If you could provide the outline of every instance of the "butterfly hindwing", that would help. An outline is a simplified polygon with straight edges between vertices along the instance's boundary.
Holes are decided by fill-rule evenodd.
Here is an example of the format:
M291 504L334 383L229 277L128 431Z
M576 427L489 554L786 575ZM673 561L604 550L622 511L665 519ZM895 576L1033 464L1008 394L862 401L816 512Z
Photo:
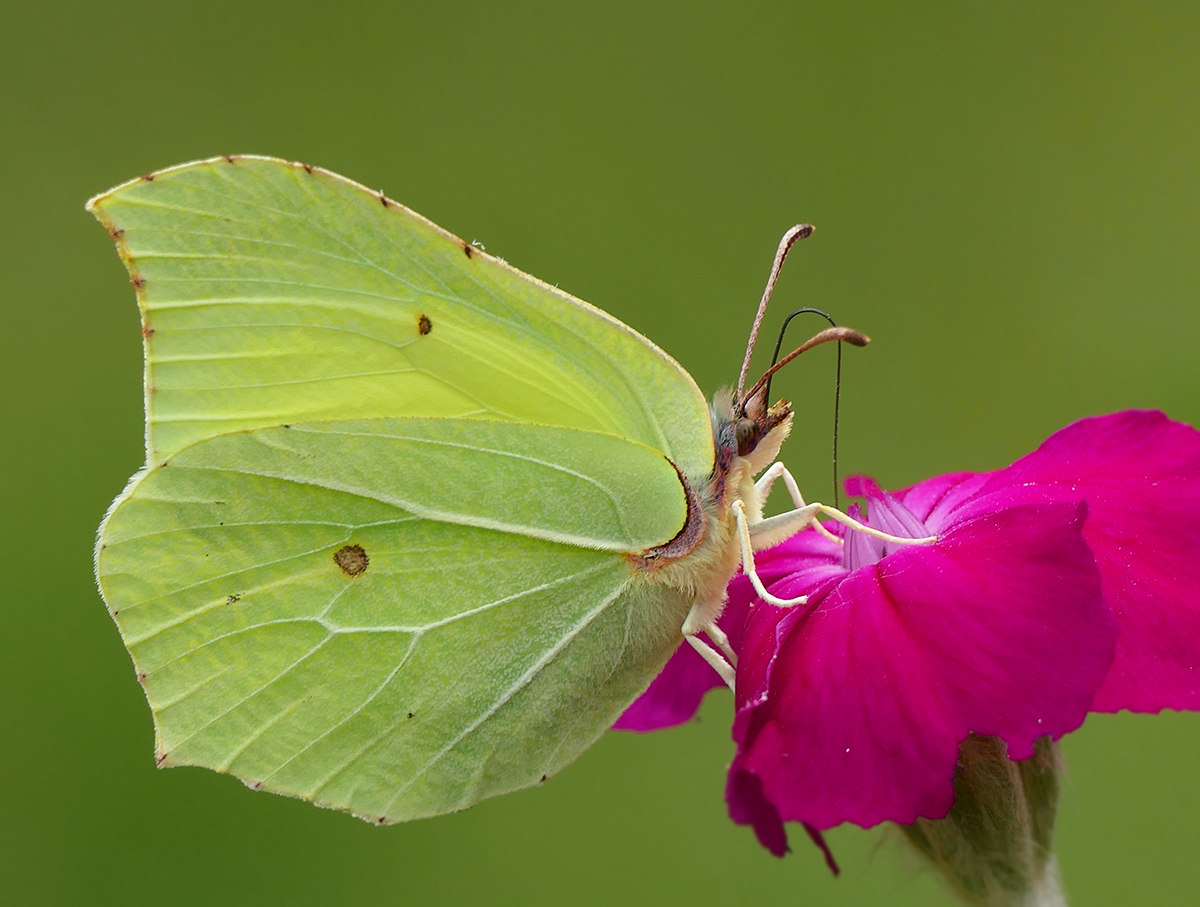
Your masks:
M631 496L608 501L610 517L566 522L552 508L613 481L613 470L602 461L621 460L653 495L656 462L664 491L679 480L665 459L639 445L606 436L606 455L588 470L586 437L551 462L512 458L515 469L452 470L476 482L469 495L438 494L437 463L419 468L424 437L456 437L461 456L498 457L526 445L563 451L564 445L521 436L520 426L470 422L460 431L438 419L302 425L221 436L191 446L136 478L102 527L97 573L154 711L160 763L201 765L234 774L248 783L389 822L460 809L488 796L534 784L564 767L599 736L650 681L676 645L688 603L636 580L620 551L622 535L649 525ZM532 510L518 496L546 472L563 480ZM555 535L591 527L593 547L553 540ZM569 429L538 428L570 438L587 434Z

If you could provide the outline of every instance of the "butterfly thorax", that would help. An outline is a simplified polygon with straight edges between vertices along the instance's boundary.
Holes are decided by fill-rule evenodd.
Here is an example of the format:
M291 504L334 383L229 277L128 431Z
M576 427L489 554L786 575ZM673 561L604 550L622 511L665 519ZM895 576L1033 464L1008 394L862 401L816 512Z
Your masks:
M717 394L710 409L716 457L712 474L702 477L681 476L690 499L688 518L683 530L672 542L631 562L646 581L672 587L713 615L713 621L724 606L726 586L739 569L741 559L733 501L741 500L751 523L762 519L763 502L753 480L774 461L792 425L792 410L785 400L768 409L737 411L727 394Z

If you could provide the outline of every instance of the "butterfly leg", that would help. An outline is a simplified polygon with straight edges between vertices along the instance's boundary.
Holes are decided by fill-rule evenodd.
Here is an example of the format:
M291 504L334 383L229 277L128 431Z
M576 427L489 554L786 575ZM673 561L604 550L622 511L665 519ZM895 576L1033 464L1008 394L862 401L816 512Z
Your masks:
M775 481L788 471L781 461L774 461L764 472L755 484L755 488L758 493L760 500L765 500L770 493ZM789 486L791 492L791 485L795 485L794 478ZM789 473L787 478L791 478Z
M823 505L813 504L758 522L751 528L746 517L744 503L737 499L732 505L735 514L743 564L743 570L761 599L780 608L807 603L807 595L791 599L782 599L767 591L756 571L753 552L756 548L760 550L799 532L813 522Z
M735 686L735 670L732 664L728 661L718 652L695 635L685 635L685 638L693 647L718 674L732 691Z
M855 530L896 543L917 544L932 542L936 537L916 539L896 537L868 527L839 510L820 503L805 504L794 479L781 462L775 462L764 474L755 487L764 496L779 477L783 478L796 509L789 512L750 523L743 500L735 500L733 505L744 572L761 600L780 607L789 607L805 604L808 599L804 594L788 600L778 597L767 591L755 568L754 551L770 547L814 524L818 514L825 514ZM720 605L697 602L688 614L682 629L683 635L693 647L733 690L737 659L727 637L716 624L715 616L720 614ZM705 633L719 649L714 648L699 638L698 633ZM818 525L822 533L841 541Z
M795 508L803 510L807 505L801 494L798 484L790 472L781 461L775 461L763 474L755 484L760 503L766 500L776 480L782 478ZM820 521L813 519L812 524L817 531L827 538L842 545L843 540L825 528Z
M746 517L743 502L735 501L733 505L736 510L739 523L739 533L748 537L750 550L761 550L772 546L796 534L814 523L817 514L824 514L858 532L898 545L916 545L932 543L938 539L934 536L916 538L895 536L866 525L838 509L816 502L804 505L788 512L750 523ZM747 543L743 540L743 562Z
M719 600L700 600L694 603L686 618L682 627L682 633L692 647L712 666L731 689L733 689L737 655L733 650L728 638L715 621L724 606L724 588ZM704 633L716 647L711 646L698 636Z

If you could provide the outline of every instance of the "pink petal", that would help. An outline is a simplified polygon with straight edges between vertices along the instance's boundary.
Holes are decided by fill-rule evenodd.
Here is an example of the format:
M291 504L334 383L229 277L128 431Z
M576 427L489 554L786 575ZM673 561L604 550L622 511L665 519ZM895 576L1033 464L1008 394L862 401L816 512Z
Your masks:
M891 494L920 520L932 534L937 534L959 519L958 508L976 494L991 474L962 472L935 477Z
M991 477L988 488L1034 482L1060 486L1086 500L1089 508L1084 534L1100 569L1103 591L1122 629L1112 667L1096 695L1093 710L1155 712L1164 708L1200 710L1200 432L1154 411L1130 411L1081 420L1057 432L1032 453Z
M613 726L614 730L646 732L672 727L686 722L695 715L706 693L710 690L725 685L719 676L688 643L684 642L673 654L663 669L643 694L629 706Z
M783 821L775 807L763 794L760 778L751 772L733 768L729 773L726 797L731 816L737 824L747 824L752 826L761 845L777 857L783 857L790 849ZM814 845L822 851L827 866L834 876L840 875L840 869L821 831L808 823L802 823L805 831Z
M806 822L821 830L848 821L864 826L944 816L953 802L952 781L959 743L971 732L1004 737L1013 759L1030 756L1037 736L1065 734L1079 725L1111 660L1117 628L1100 593L1097 571L1080 533L1087 507L1039 488L1024 501L1018 491L971 501L970 513L933 545L903 548L874 565L832 579L827 559L794 560L789 580L769 586L775 594L793 596L804 591L794 579L805 574L811 582L809 605L783 610L759 603L750 612L740 652L737 715L733 732L740 749L731 770L732 815L762 815L741 772L758 776L762 794L783 819ZM736 579L730 593L746 595Z
M752 826L761 845L777 857L782 857L790 850L784 824L777 809L763 794L761 779L750 771L729 771L726 796L731 817L736 823Z

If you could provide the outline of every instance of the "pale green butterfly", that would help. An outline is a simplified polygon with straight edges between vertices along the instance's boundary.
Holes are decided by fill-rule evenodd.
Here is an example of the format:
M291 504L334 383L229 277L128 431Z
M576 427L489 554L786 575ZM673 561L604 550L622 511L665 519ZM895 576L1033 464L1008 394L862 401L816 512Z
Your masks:
M651 682L684 636L732 683L732 652L716 625L728 581L743 562L762 593L750 553L797 531L831 508L804 503L790 475L773 461L793 422L789 403L765 406L766 376L744 394L748 354L735 400L726 395L710 408L687 372L651 342L612 317L487 255L384 196L327 171L269 158L242 155L182 165L120 185L87 204L114 238L137 291L145 350L146 461L104 518L96 549L96 575L154 711L159 765L200 765L235 775L252 787L301 797L382 823L440 814L546 780L592 744ZM782 475L797 509L763 520L762 499ZM796 227L781 242L752 336L788 247L812 228ZM830 328L804 346L837 338L866 343L855 331ZM696 637L703 631L725 657Z

